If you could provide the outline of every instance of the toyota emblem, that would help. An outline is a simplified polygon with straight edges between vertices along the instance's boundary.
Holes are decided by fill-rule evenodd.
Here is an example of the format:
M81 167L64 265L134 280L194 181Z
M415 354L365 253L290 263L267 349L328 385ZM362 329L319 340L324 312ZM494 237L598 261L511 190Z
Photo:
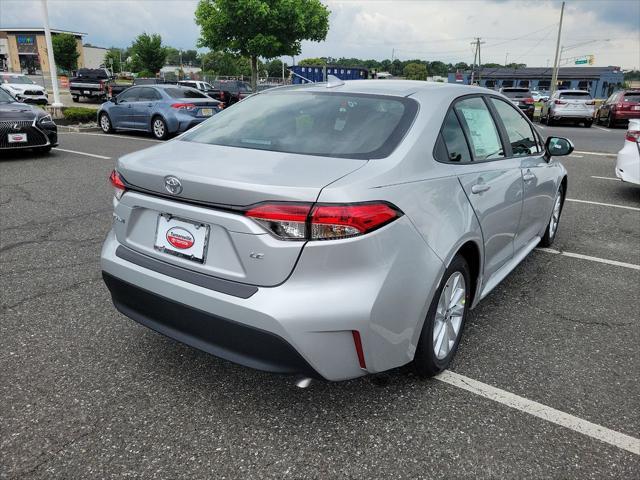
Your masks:
M165 184L165 188L169 193L173 195L177 195L181 193L183 189L182 185L179 179L174 176L166 176L164 179Z

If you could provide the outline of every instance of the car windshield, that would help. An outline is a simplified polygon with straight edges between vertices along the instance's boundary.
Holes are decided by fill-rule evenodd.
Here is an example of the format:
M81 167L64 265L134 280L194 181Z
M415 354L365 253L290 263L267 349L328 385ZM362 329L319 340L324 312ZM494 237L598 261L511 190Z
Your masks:
M10 103L15 102L15 99L8 93L2 88L0 88L0 103Z
M4 83L15 84L24 84L33 85L36 83L24 76L18 75L3 75L1 78Z
M581 100L586 99L590 99L592 98L590 94L586 92L563 92L560 94L560 98L572 99Z
M408 98L373 95L321 92L294 92L290 91L255 95L216 115L197 129L182 136L181 140L217 145L312 155L364 159L385 157L392 152L406 132L417 111L417 101Z
M197 91L190 88L167 88L163 90L171 97L177 99L184 98L210 98L205 95Z
M626 93L623 98L624 103L625 102L631 102L640 103L640 92L629 92L631 93Z

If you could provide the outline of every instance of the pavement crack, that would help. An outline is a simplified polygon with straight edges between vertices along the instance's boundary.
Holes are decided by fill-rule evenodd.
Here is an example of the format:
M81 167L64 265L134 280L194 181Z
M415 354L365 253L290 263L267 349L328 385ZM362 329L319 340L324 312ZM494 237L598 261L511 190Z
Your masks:
M89 284L101 281L101 277L91 277L93 278L70 284L60 289L54 290L50 290L26 297L12 304L6 305L0 305L0 312L6 312L9 310L13 309L31 301L51 295L59 294L69 292Z
M113 209L113 207L109 207L107 208L103 208L81 213L79 214L53 218L49 220L39 222L33 221L27 222L22 224L1 229L0 228L0 232L7 232L15 230L21 230L26 228L35 227L46 225L50 225L52 223L59 223L71 220L87 217L98 214L102 213L111 212Z

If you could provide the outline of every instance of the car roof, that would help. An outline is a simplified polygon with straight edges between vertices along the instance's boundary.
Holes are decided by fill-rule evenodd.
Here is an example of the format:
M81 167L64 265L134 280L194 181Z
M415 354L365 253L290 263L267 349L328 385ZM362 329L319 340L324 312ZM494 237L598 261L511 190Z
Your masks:
M316 91L370 94L404 97L412 96L417 93L443 94L448 96L452 94L459 95L475 93L497 93L492 90L480 87L450 83L418 81L410 80L384 80L373 79L369 80L347 80L335 86L327 87L327 83L312 83L270 88L261 94L269 94L288 90L303 91Z
M576 89L566 89L562 90L558 90L558 93L585 93L590 94L590 92L586 90Z

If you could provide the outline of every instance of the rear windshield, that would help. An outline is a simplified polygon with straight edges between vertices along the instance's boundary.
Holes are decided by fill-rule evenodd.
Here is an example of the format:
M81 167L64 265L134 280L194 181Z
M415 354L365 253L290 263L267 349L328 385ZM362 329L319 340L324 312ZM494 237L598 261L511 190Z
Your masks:
M636 103L640 102L640 92L629 92L624 95L623 101L626 102L636 102Z
M182 136L181 140L217 145L291 153L361 159L382 158L390 154L402 139L416 114L418 108L416 100L402 97L324 92L295 91L259 94L242 101L214 116L200 127Z
M205 95L195 90L188 88L167 88L163 90L171 97L174 98L210 98Z
M531 97L531 92L527 89L521 88L523 89L515 89L511 88L513 89L503 89L502 93L509 98L526 98Z
M590 94L586 92L563 92L560 94L560 98L573 99L579 100L582 99L590 99L592 98Z
M0 77L4 83L17 84L25 84L32 85L36 83L34 82L27 77L19 75L4 75Z

